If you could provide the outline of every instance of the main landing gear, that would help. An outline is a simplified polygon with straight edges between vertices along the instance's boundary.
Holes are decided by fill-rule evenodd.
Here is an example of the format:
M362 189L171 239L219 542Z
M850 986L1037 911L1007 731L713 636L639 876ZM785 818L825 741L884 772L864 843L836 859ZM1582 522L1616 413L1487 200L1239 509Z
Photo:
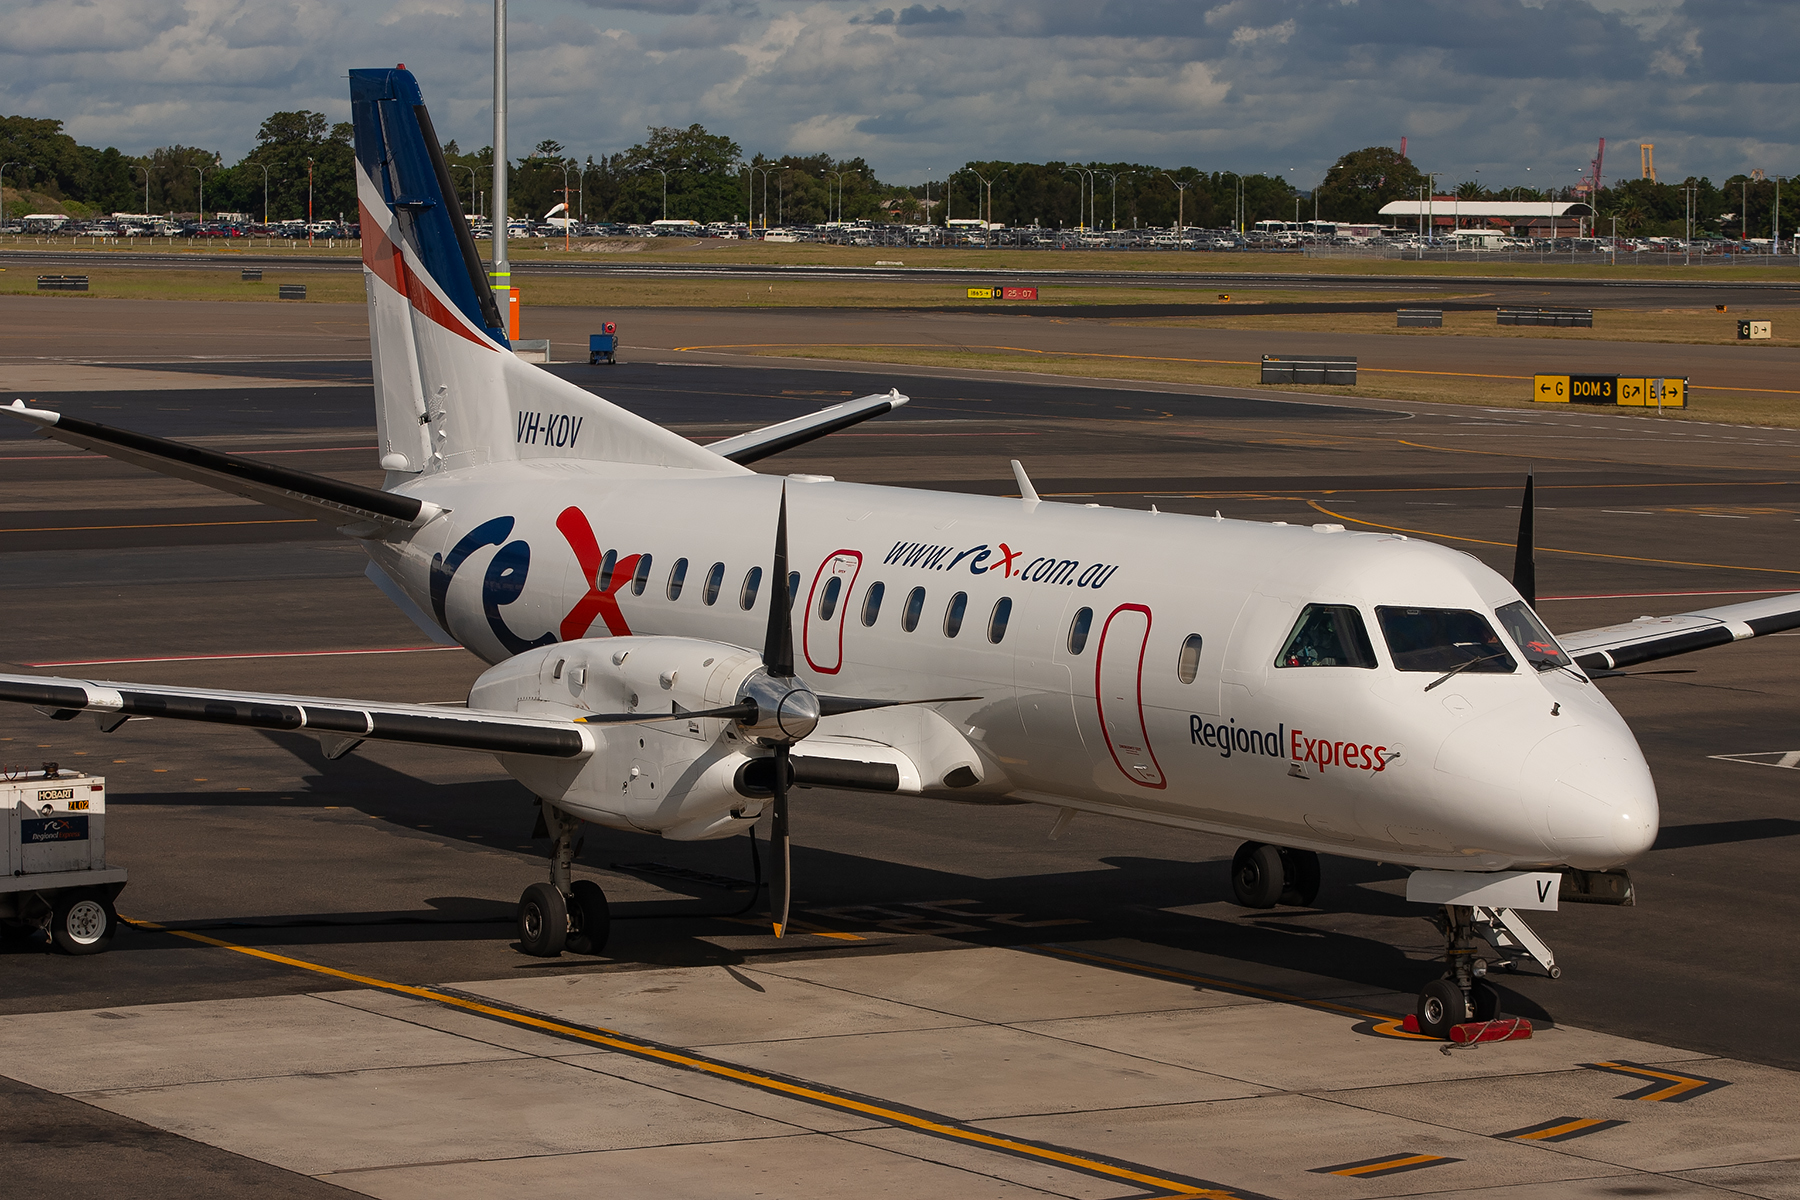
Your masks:
M576 850L575 838L581 824L580 819L565 813L546 801L542 803L543 822L552 839L549 882L534 883L525 889L518 906L517 923L520 944L525 953L538 957L558 957L565 949L575 954L596 955L602 952L609 936L610 920L606 896L598 884L588 880L571 880L571 869Z
M1318 856L1310 851L1288 849L1254 842L1245 842L1234 855L1231 872L1231 884L1235 901L1244 907L1264 909L1280 904L1303 907L1310 906L1316 898L1320 887L1320 870Z
M1420 994L1416 1014L1420 1033L1447 1039L1453 1026L1471 1021L1482 1022L1494 1020L1499 1016L1499 993L1486 979L1490 964L1477 953L1476 941L1484 941L1501 956L1493 965L1512 972L1522 963L1532 963L1554 980L1561 974L1551 951L1512 910L1453 904L1442 906L1432 921L1445 936L1447 969L1443 977L1427 984Z

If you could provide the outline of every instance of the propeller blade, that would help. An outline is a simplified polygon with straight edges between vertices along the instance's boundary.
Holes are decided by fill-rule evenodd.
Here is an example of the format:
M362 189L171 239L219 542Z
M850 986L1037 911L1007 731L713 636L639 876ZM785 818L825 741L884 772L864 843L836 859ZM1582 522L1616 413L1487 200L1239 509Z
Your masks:
M666 714L623 713L617 714L593 714L576 719L575 723L602 724L640 724L696 718L725 718L752 723L760 713L754 701L747 701L741 704L702 710L681 710Z
M773 784L773 812L771 836L771 862L770 907L774 936L782 937L788 924L791 895L791 864L788 807L789 746L778 742L774 748L775 774Z
M769 622L763 650L763 664L772 676L788 678L794 676L794 657L791 618L792 601L788 584L787 523L785 483L782 490L772 565L768 583L770 589Z
M1530 607L1535 608L1536 601L1534 543L1534 486L1532 474L1528 471L1527 479L1523 495L1519 528L1516 544L1513 577L1514 586Z
M956 696L919 699L867 699L826 695L820 694L818 698L821 716L830 716L895 706L982 700L981 696Z

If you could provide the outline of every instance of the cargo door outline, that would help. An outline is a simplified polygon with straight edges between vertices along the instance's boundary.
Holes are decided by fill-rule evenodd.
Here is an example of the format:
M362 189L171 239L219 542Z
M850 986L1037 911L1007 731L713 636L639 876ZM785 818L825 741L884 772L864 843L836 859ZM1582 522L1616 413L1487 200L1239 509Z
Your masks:
M862 565L862 552L852 549L839 549L827 556L816 571L804 610L802 646L808 665L820 674L831 675L841 671L844 629L855 583ZM836 608L830 621L819 621L816 607L821 589L833 576L844 580ZM816 657L812 639L816 628L822 639Z
M1152 623L1151 609L1141 604L1120 604L1109 614L1103 627L1096 653L1095 700L1101 731L1116 767L1134 784L1156 790L1166 789L1167 781L1151 748L1143 710L1143 665ZM1107 658L1114 622L1123 613L1142 614L1142 634L1126 633L1135 618L1129 618L1121 628L1124 644L1112 643L1114 689L1128 694L1112 697L1118 729L1108 719ZM1129 685L1118 687L1128 677Z

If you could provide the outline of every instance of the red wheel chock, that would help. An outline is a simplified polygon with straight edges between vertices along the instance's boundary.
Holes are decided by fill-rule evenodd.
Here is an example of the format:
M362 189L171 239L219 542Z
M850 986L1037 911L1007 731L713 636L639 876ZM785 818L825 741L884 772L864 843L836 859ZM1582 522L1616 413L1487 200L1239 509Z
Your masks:
M1533 1026L1527 1018L1505 1018L1481 1022L1468 1022L1451 1026L1448 1042L1459 1045L1529 1039L1533 1034ZM1401 1023L1401 1028L1406 1032L1416 1034L1420 1032L1416 1014L1408 1014Z

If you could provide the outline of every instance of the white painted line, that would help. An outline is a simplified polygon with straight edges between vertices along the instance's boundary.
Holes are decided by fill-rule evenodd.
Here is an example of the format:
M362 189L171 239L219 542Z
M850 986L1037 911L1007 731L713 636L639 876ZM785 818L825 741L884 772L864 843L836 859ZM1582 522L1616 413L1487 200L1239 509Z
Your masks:
M1651 510L1600 510L1604 513L1620 515L1658 515Z
M1588 600L1630 598L1649 598L1703 596L1770 595L1786 595L1793 589L1759 589L1753 590L1705 591L1678 591L1550 596L1538 597L1539 601L1560 600Z

